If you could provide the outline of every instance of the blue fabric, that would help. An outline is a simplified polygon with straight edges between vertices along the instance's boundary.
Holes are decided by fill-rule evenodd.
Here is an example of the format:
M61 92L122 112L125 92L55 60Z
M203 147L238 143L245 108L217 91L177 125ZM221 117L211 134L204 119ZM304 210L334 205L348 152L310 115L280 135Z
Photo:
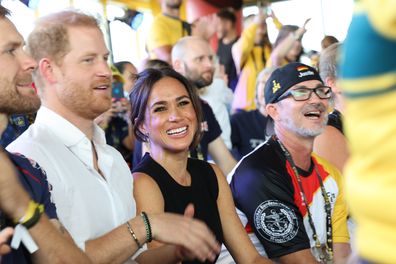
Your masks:
M395 63L395 41L390 39L385 38L375 31L370 23L366 14L355 14L350 25L347 38L343 44L343 50L344 48L340 72L343 80L354 79L364 77L371 77L388 72L396 72ZM367 43L370 43L370 49L367 51ZM366 63L369 62L373 62L376 61L379 63Z
M26 115L12 115L9 117L9 121L7 126L0 139L0 145L5 148L7 146L26 130L29 126L30 124Z
M6 152L13 163L16 167L21 184L29 194L32 199L37 202L44 205L46 215L51 219L57 219L56 206L52 203L49 190L51 188L47 181L45 172L43 170L36 162L28 159L20 154L14 154ZM2 264L9 264L13 263L18 264L32 263L30 258L30 254L22 244L17 250L13 250L8 254L2 257ZM13 226L11 219L6 219L6 226Z

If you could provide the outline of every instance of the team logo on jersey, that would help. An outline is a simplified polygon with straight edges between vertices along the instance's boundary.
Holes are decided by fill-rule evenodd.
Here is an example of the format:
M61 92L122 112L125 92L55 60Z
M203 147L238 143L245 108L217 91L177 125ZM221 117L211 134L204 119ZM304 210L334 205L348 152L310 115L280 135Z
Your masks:
M260 235L265 239L273 243L284 243L289 241L295 237L297 233L299 228L297 219L296 215L293 210L276 200L269 200L260 204L256 209L254 215L254 224Z

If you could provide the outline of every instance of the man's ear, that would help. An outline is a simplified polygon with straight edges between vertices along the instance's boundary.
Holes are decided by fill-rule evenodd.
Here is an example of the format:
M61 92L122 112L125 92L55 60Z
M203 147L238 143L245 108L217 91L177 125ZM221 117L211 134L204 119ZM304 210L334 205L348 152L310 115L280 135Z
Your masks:
M275 121L279 120L279 116L278 107L280 107L276 104L267 104L265 108L266 108L266 111L269 116Z
M182 74L184 74L184 67L183 62L179 59L177 59L173 61L172 65L174 70Z
M51 60L47 58L44 58L39 61L38 66L39 73L42 78L46 82L52 83L56 82L56 78L54 68L54 62Z
M326 77L324 81L325 81L325 85L332 87L336 86L336 78L330 77Z

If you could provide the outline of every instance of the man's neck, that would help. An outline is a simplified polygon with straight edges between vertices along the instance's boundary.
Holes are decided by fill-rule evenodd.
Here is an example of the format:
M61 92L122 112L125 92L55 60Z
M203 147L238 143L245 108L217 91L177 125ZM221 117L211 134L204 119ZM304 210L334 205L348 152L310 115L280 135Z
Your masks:
M282 143L291 155L294 162L296 166L304 170L308 171L311 165L311 154L312 154L314 138L310 138L297 136L293 133L284 129L275 126L275 132L277 136Z
M0 113L0 139L3 133L6 129L8 124L8 115L4 114L5 113Z
M204 87L198 89L197 87L196 89L199 96L205 95L206 91L207 93L207 88L208 86Z
M229 44L237 38L237 34L235 30L231 30L231 31L227 33L225 37L224 36L222 40L223 44Z
M48 108L53 111L67 120L75 126L85 134L89 140L93 141L94 125L94 121L89 119L84 118L66 108L62 106L58 106L56 107L44 101L43 100L42 105Z

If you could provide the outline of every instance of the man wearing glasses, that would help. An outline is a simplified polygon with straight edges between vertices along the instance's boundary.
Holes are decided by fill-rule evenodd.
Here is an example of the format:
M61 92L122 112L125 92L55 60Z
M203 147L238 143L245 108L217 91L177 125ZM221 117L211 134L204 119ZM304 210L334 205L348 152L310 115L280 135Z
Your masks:
M350 250L347 223L347 209L343 199L343 191L340 172L332 165L312 153L314 138L323 131L327 123L329 108L329 100L332 96L332 89L324 85L317 71L312 67L299 63L291 63L274 71L266 83L265 90L266 111L273 121L275 134L262 145L243 158L232 174L228 177L238 212L245 227L256 247L263 254L282 263L337 263L348 257Z

